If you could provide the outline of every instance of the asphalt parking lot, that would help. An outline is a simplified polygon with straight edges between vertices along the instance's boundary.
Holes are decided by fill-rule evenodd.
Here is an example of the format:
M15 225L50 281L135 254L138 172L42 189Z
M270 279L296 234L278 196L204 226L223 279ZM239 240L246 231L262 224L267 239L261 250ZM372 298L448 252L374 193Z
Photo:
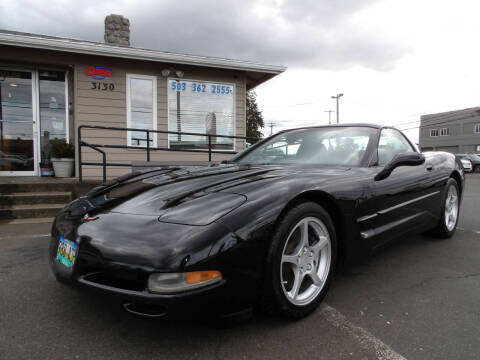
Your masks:
M421 236L406 238L378 253L367 263L337 274L323 306L309 317L295 322L257 315L248 323L230 328L216 328L188 320L148 320L134 317L122 311L119 306L95 295L60 285L54 279L47 264L48 224L33 226L3 226L0 230L0 359L231 359L443 359L479 359L480 353L480 175L468 175L458 230L453 238L439 241Z

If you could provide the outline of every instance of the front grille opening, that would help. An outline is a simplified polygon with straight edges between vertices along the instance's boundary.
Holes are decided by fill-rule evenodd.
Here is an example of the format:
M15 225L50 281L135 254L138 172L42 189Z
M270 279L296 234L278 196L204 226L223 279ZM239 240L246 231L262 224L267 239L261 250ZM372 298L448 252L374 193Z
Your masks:
M124 303L123 306L124 310L130 313L135 315L153 318L162 317L166 315L167 310L165 306L140 303Z
M92 273L85 276L85 280L93 282L102 285L108 286L125 290L136 291L143 291L145 288L145 282L137 279L128 278L124 278L119 276L115 274L103 273Z

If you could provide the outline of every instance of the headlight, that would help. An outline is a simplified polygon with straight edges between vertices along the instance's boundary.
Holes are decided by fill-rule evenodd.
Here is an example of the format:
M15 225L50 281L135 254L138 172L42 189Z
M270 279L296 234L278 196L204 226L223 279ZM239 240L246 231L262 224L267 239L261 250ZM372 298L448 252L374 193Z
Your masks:
M173 293L186 291L206 286L220 282L222 279L222 274L218 271L194 271L196 272L176 273L155 273L150 275L148 281L148 291L155 293Z

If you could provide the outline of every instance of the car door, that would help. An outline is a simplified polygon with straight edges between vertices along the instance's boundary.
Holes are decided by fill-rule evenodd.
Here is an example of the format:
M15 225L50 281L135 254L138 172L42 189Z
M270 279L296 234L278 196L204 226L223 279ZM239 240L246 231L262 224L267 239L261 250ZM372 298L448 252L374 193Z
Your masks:
M377 181L373 179L397 154L417 151L403 134L392 128L382 128L377 147L377 158L372 167L372 179L370 183L370 197L366 200L361 208L361 216L357 219L361 236L374 247L412 230L428 227L435 220L432 214L431 197L435 196L439 191L434 189L430 174L432 167L428 162L415 166L399 166L385 179Z

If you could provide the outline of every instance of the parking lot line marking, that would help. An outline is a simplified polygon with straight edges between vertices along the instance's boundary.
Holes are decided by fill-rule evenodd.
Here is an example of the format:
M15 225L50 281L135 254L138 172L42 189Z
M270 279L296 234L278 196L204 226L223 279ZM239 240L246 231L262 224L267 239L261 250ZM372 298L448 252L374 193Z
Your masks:
M396 352L386 344L366 330L351 322L342 314L327 304L324 303L321 307L321 312L325 317L327 321L337 328L344 330L358 340L363 347L370 349L373 347L378 360L406 360L406 358Z
M46 237L50 237L50 234L33 234L29 235L12 235L1 237L0 236L0 241L4 240L13 239L26 239L31 238Z
M480 234L480 231L476 230L471 230L462 228L457 226L457 230L465 231L470 232L472 232L476 234Z

